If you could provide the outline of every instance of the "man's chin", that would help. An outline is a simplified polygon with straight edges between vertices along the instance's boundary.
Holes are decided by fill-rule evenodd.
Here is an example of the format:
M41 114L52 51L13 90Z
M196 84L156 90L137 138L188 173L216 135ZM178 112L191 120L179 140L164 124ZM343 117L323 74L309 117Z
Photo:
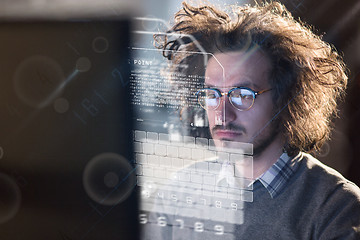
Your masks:
M237 153L239 152L245 147L248 149L250 144L244 140L242 139L236 139L230 138L232 139L224 138L218 139L220 138L216 139L213 139L215 145L217 149L224 151ZM250 150L248 150L244 150L246 152Z
M223 142L227 144L231 144L242 143L247 143L245 140L241 139L226 138L222 138L217 140L217 141Z
M249 143L249 140L247 139L242 135L241 136L231 137L225 137L213 136L213 140L219 142L223 142L227 143L231 142L235 143L239 142L237 143Z

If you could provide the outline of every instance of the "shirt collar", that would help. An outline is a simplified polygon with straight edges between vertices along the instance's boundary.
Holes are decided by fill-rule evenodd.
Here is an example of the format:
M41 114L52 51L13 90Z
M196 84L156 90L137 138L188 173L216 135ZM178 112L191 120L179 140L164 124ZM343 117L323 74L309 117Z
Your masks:
M294 174L299 164L298 158L299 155L293 158L289 157L287 153L283 153L280 157L266 172L261 175L258 179L267 190L272 198L275 198L284 188Z

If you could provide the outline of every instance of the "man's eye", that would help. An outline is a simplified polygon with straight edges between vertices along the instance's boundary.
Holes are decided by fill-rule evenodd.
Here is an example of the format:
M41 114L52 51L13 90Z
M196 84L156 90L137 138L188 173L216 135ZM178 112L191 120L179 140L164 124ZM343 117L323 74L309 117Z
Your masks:
M241 95L241 98L246 99L251 99L253 97L249 95Z

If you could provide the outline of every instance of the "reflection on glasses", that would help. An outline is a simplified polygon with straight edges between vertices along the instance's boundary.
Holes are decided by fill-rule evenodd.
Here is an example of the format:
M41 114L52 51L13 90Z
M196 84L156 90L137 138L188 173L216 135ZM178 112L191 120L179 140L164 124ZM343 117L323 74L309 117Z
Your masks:
M260 91L255 91L249 88L243 87L236 87L231 89L226 93L221 92L219 89L213 88L205 88L200 90L196 93L199 104L206 110L216 110L220 105L222 96L227 95L232 106L241 111L245 111L250 109L253 106L256 96L271 90L271 89L264 90Z

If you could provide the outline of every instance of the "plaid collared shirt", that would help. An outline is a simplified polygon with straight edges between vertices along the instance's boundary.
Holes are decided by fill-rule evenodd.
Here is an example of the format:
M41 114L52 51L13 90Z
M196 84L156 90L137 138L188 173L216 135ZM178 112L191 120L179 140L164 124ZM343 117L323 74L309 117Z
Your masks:
M276 197L278 193L279 194L291 177L295 172L298 166L298 162L299 162L297 157L291 158L286 154L288 153L283 153L277 161L264 173L258 178L256 180L260 181L262 184L268 191L272 198Z
M253 181L248 185L249 187L258 181L266 188L272 198L276 197L284 187L291 177L295 172L298 166L298 162L299 157L297 156L293 158L289 157L287 153L283 153L277 161L265 172L259 177ZM217 181L217 186L236 186L236 178L234 178L234 169L231 163L228 162L224 162L219 173Z

